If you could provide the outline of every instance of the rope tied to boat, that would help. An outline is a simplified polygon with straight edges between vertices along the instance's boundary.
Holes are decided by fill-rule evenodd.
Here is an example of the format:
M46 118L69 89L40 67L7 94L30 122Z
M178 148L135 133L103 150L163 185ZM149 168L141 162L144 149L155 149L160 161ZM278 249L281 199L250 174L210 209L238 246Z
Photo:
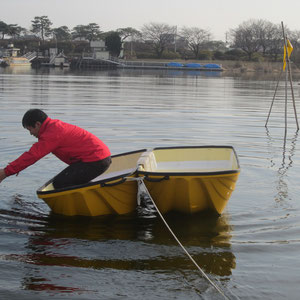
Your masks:
M229 299L224 293L208 276L197 263L182 244L172 230L165 219L155 203L148 190L144 182L144 177L128 177L127 180L133 180L137 181L138 187L137 202L139 206L140 204L140 198L141 194L146 193L149 198L151 201L158 214L169 231L178 244L182 249L188 257L200 272L205 279L215 288L218 293L224 297L224 299Z

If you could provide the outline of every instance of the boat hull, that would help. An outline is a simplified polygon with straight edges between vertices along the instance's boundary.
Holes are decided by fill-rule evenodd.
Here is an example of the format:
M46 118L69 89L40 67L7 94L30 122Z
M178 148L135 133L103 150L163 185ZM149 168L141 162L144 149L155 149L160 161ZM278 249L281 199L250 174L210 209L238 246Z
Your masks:
M235 187L239 174L235 173L236 174L230 174L206 176L186 175L176 176L160 175L158 176L154 174L145 177L144 182L152 198L160 211L164 213L171 211L176 211L186 213L194 213L206 210L212 210L219 214L223 212ZM162 180L158 182L155 180Z
M99 184L65 191L53 193L49 195L38 196L43 199L49 207L53 213L69 216L74 216L78 215L85 216L96 216L114 214L121 215L130 213L134 211L136 207L136 189L137 191L136 182L132 181L128 181L121 184L117 184L114 186L106 187ZM113 185L113 182L109 183Z

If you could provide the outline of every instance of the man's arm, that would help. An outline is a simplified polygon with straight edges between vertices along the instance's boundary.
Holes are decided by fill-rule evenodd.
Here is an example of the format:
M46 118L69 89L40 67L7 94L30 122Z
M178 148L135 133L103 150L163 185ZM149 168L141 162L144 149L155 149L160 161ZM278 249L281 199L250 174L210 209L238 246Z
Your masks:
M6 177L16 174L33 164L40 159L51 152L52 152L52 150L56 148L56 147L59 142L58 138L57 140L53 142L54 141L48 140L49 141L40 140L32 145L32 147L28 150L30 151L25 152L18 158L12 162L9 163L5 168L5 173Z
M0 169L0 183L7 177L5 173L4 169Z

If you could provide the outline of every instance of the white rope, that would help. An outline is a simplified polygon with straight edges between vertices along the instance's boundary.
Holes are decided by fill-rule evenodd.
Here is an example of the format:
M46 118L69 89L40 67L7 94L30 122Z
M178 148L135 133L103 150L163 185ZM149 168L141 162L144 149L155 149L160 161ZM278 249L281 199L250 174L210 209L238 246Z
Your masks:
M127 179L132 180L136 180L138 181L138 185L142 185L144 187L143 188L148 195L152 202L157 212L164 223L176 241L185 253L193 263L200 272L205 279L222 295L225 299L229 299L217 285L212 281L200 267L189 253L181 243L174 233L171 229L159 210L151 196L143 180L143 177L133 178L132 177Z

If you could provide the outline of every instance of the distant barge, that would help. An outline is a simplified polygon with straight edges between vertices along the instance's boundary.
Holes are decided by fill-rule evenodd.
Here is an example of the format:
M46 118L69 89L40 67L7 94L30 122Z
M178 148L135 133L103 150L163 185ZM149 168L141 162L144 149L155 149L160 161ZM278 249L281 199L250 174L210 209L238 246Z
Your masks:
M179 63L170 63L150 62L126 62L118 65L117 68L128 69L146 69L167 70L171 70L192 71L223 71L223 69L221 65L217 64L207 64L201 65L203 64L189 63L184 65Z

